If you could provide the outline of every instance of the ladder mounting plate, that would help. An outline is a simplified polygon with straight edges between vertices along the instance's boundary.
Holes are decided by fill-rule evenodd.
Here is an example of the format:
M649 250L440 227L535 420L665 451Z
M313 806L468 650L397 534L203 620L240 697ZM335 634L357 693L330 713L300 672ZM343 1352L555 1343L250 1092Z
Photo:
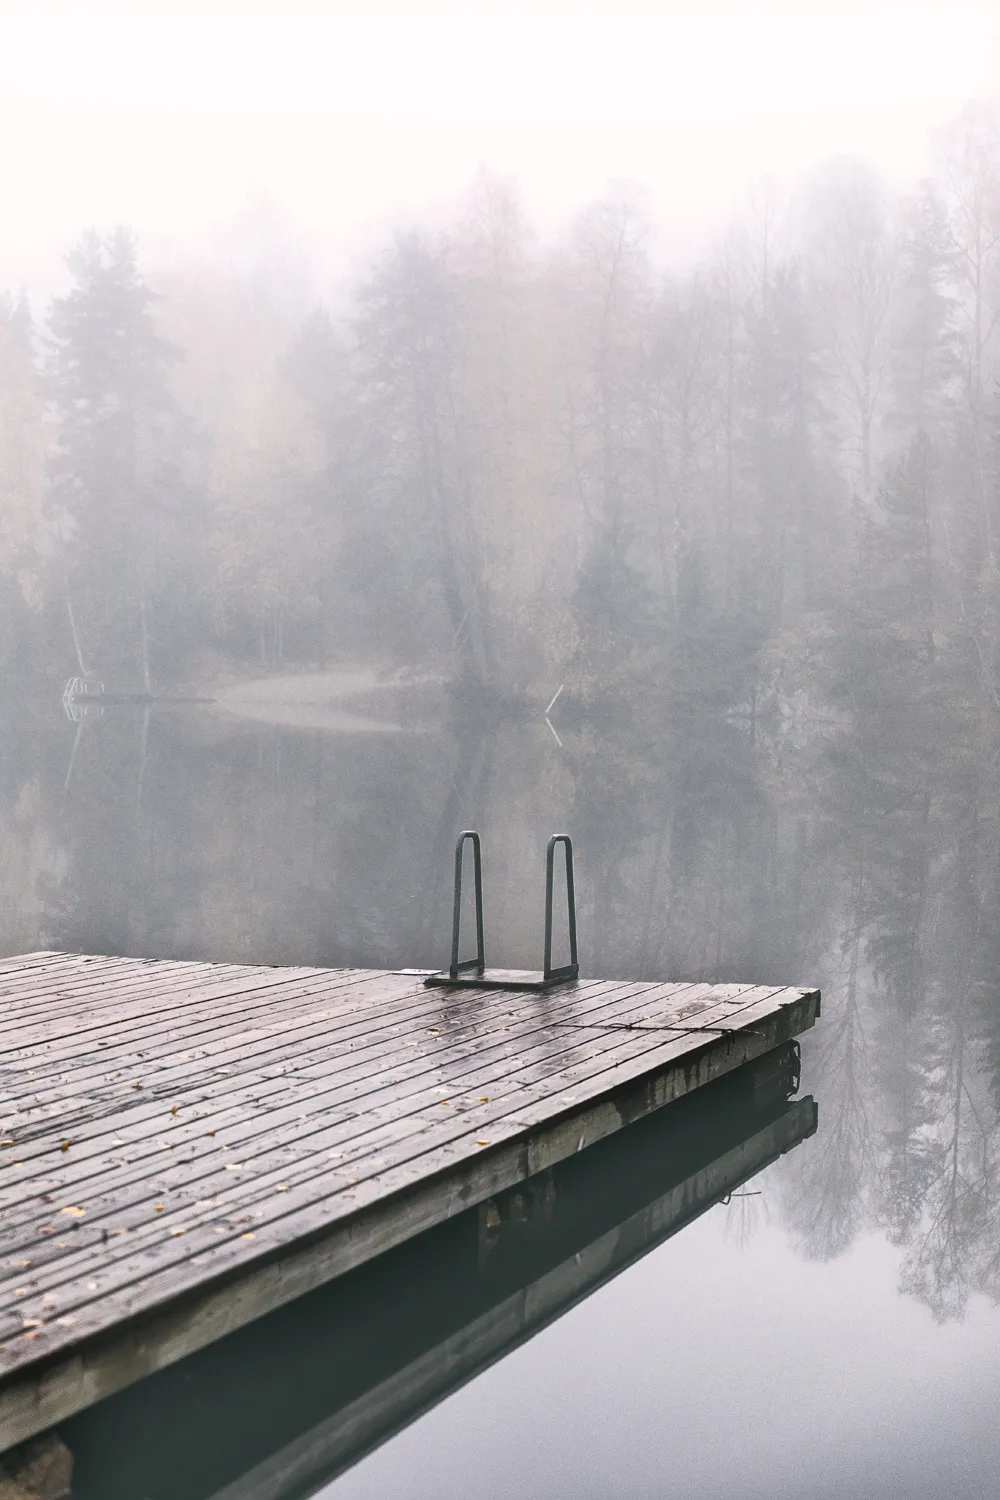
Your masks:
M443 986L476 989L513 989L533 991L545 991L556 985L576 981L577 973L575 967L565 970L557 970L547 976L541 971L494 968L479 970L471 967L453 977L447 969L430 975L424 981L425 986Z

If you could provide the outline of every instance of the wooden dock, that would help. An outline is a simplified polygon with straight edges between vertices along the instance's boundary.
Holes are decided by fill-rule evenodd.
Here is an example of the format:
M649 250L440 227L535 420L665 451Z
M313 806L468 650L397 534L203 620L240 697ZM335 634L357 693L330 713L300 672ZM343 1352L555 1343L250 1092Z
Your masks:
M582 981L541 994L426 989L420 976L375 971L231 966L42 953L0 963L0 1452L465 1210L487 1200L812 1027L820 1010L818 991L775 987Z
M817 1109L811 1097L790 1099L798 1090L798 1048L793 1041L514 1188L441 1224L61 1424L46 1444L71 1465L73 1500L111 1500L125 1496L183 1496L185 1500L304 1500L488 1366L507 1355L744 1184L783 1153L797 1148L816 1129ZM15 1464L34 1456L31 1442L10 1456Z

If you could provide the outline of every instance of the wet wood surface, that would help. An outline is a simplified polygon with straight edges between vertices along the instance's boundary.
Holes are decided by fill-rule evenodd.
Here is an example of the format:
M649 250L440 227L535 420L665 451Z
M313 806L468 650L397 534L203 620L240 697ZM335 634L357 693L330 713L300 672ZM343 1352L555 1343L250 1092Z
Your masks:
M582 981L544 993L426 989L420 977L379 971L252 967L41 953L0 963L0 1450L545 1167L805 1030L819 1014L817 991L764 986Z

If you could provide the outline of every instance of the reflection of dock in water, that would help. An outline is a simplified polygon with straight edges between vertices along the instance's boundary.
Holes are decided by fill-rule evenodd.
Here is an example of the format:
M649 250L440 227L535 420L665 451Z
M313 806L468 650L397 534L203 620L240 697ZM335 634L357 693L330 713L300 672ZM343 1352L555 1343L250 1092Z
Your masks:
M580 981L542 992L431 989L412 975L360 970L285 969L39 954L0 963L0 1138L0 1452L462 1212L538 1176L563 1160L782 1045L814 1024L820 1005L817 991L760 986Z
M139 1493L157 1500L291 1500L308 1495L713 1206L816 1130L816 1107L811 1098L787 1102L797 1083L797 1048L790 1044L617 1135L395 1249L287 1307L61 1425L60 1436L75 1456L74 1500L123 1500Z

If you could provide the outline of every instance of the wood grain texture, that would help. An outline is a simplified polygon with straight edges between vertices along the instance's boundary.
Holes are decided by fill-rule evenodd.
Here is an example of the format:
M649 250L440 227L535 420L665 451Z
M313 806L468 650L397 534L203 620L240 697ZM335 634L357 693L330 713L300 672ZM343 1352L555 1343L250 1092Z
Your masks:
M428 989L418 977L377 971L250 967L40 953L0 963L0 1450L547 1165L812 1026L820 1009L817 991L767 986L582 981L545 993Z

